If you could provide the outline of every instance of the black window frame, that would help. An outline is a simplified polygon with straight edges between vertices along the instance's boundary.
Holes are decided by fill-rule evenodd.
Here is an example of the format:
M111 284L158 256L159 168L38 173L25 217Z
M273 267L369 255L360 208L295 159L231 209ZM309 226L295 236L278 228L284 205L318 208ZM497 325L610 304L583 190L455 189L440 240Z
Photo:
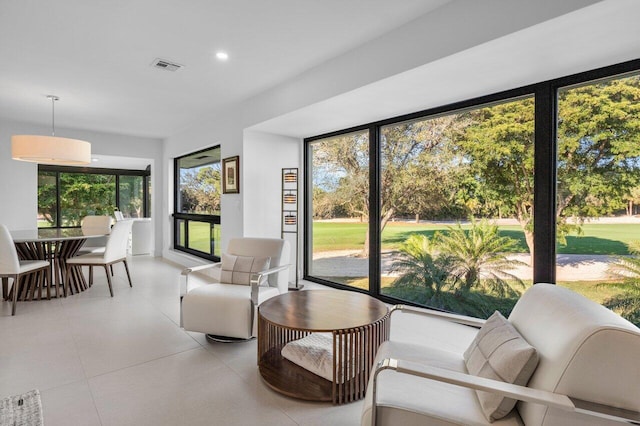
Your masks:
M211 228L217 226L221 226L221 215L211 215L187 213L178 212L179 206L180 177L179 174L179 160L200 153L212 150L217 148L221 150L221 145L219 144L202 149L174 158L174 188L173 195L174 201L172 219L173 217L173 249L179 251L184 252L197 257L216 262L221 261L220 257L214 254L214 248L215 242L212 238L210 242L210 254L197 250L188 247L189 243L189 221L209 223ZM185 245L180 244L179 224L183 220L185 224Z
M387 303L401 303L424 307L412 302L383 295L380 290L380 220L369 220L370 243L369 248L369 290L359 289L309 275L309 268L312 257L311 236L313 223L312 216L312 164L311 147L313 142L354 132L369 128L370 200L370 218L379 218L380 160L380 131L382 127L406 121L429 118L526 96L533 96L535 105L534 156L534 228L533 283L556 283L556 227L557 107L558 91L569 86L585 84L599 80L619 77L628 74L640 72L640 58L575 74L428 109L356 126L350 128L310 137L304 139L304 219L303 240L303 279L343 290L354 291L368 294Z
M41 172L55 173L56 187L56 226L47 228L59 229L76 228L80 226L61 226L60 222L62 215L60 199L60 173L90 174L111 175L115 176L115 194L116 208L120 210L120 176L139 176L143 178L143 218L150 218L149 210L150 210L149 202L150 198L148 189L151 176L151 170L150 166L143 170L108 168L80 167L38 164L38 177Z

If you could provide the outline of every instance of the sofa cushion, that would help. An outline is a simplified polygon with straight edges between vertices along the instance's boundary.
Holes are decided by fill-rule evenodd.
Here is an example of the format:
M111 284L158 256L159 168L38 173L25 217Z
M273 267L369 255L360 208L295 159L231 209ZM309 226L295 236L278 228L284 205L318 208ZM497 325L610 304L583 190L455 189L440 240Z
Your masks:
M222 253L221 277L220 275L221 282L226 283L248 285L250 284L251 275L268 269L270 264L270 257L261 257L239 256ZM262 285L266 283L267 278L265 275L258 284Z
M538 364L538 356L536 351L500 313L496 311L486 322L480 330L472 343L463 355L468 372L473 375L525 386ZM490 392L476 391L477 396L485 415L490 422L504 417L515 407L516 401Z

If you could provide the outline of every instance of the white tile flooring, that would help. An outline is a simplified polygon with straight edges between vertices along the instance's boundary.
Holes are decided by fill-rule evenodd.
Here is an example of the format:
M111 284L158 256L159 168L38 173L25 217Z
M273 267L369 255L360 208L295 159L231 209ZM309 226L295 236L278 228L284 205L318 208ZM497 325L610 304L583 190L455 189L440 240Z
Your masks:
M199 333L189 333L179 328L179 268L158 258L136 256L129 259L134 288L129 288L123 266L115 265L114 298L110 298L104 273L96 269L94 286L85 292L62 299L18 303L15 317L10 316L10 302L0 302L0 398L37 388L41 392L45 426L66 425L355 425L359 424L361 401L336 407L329 403L311 403L288 398L271 390L260 378L256 364L256 341L232 344L210 343Z

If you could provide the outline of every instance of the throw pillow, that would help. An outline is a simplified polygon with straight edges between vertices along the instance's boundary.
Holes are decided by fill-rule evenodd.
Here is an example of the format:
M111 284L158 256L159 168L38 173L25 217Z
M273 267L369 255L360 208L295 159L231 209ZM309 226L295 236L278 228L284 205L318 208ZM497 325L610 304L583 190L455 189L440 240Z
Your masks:
M333 336L328 333L312 333L299 340L292 341L286 344L281 351L281 355L286 359L319 376L329 381L333 381ZM354 378L356 365L353 359L349 374L350 378ZM346 372L343 368L342 374L336 379L337 383L343 383ZM346 341L347 351L349 353L349 341ZM341 373L336 372L337 376Z
M479 331L474 340L464 354L464 358L468 372L473 375L525 386L538 364L538 357L537 352L519 333L509 321L496 311L485 323ZM512 410L517 401L497 394L481 391L475 391L483 411L487 419L492 422L505 416Z
M250 284L251 275L269 269L270 263L270 257L258 257L238 256L222 253L222 260L220 282L227 283L246 285ZM264 285L269 277L263 276L259 284Z

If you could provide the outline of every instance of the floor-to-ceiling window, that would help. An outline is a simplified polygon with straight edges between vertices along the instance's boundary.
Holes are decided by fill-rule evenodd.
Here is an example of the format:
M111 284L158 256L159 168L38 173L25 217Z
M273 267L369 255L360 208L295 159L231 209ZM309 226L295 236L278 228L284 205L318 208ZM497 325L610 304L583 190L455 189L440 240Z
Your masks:
M508 314L519 295L535 282L558 282L604 304L640 324L640 221L636 225L640 188L640 59L620 64L365 125L357 132L348 130L306 139L307 218L305 278L341 287L352 286L389 302L399 301L487 318L496 309ZM358 179L364 176L355 172L369 170L369 200L363 203L355 196ZM355 232L352 227L369 215L378 219L361 224L364 231ZM338 151L332 158L322 152L323 143ZM350 270L359 270L360 279L344 278ZM366 158L368 162L355 168L351 158ZM368 214L359 216L355 204L367 206ZM366 138L368 147L357 145ZM366 253L372 255L358 263Z
M312 219L309 223L310 257L308 267L311 274L319 279L367 290L369 289L369 188L369 136L368 129L314 140L309 146L311 159L311 203Z
M78 227L83 217L89 215L113 215L114 210L118 209L122 211L124 216L128 218L149 217L149 196L145 182L149 182L150 170L132 170L38 165L38 227Z
M590 298L618 311L636 323L640 323L640 219L638 207L640 200L640 76L636 74L612 77L560 88L558 92L557 165L557 223L559 236L557 250L556 275L557 283L584 293Z
M534 121L534 100L530 97L477 106L453 113L423 118L382 126L380 133L380 160L381 294L435 308L477 316L486 317L497 309L508 315L520 294L532 282L531 255L533 251L532 215L533 197Z
M174 248L201 257L214 260L219 260L220 254L220 240L221 162L220 146L217 146L176 158L174 164L175 176L174 237Z

